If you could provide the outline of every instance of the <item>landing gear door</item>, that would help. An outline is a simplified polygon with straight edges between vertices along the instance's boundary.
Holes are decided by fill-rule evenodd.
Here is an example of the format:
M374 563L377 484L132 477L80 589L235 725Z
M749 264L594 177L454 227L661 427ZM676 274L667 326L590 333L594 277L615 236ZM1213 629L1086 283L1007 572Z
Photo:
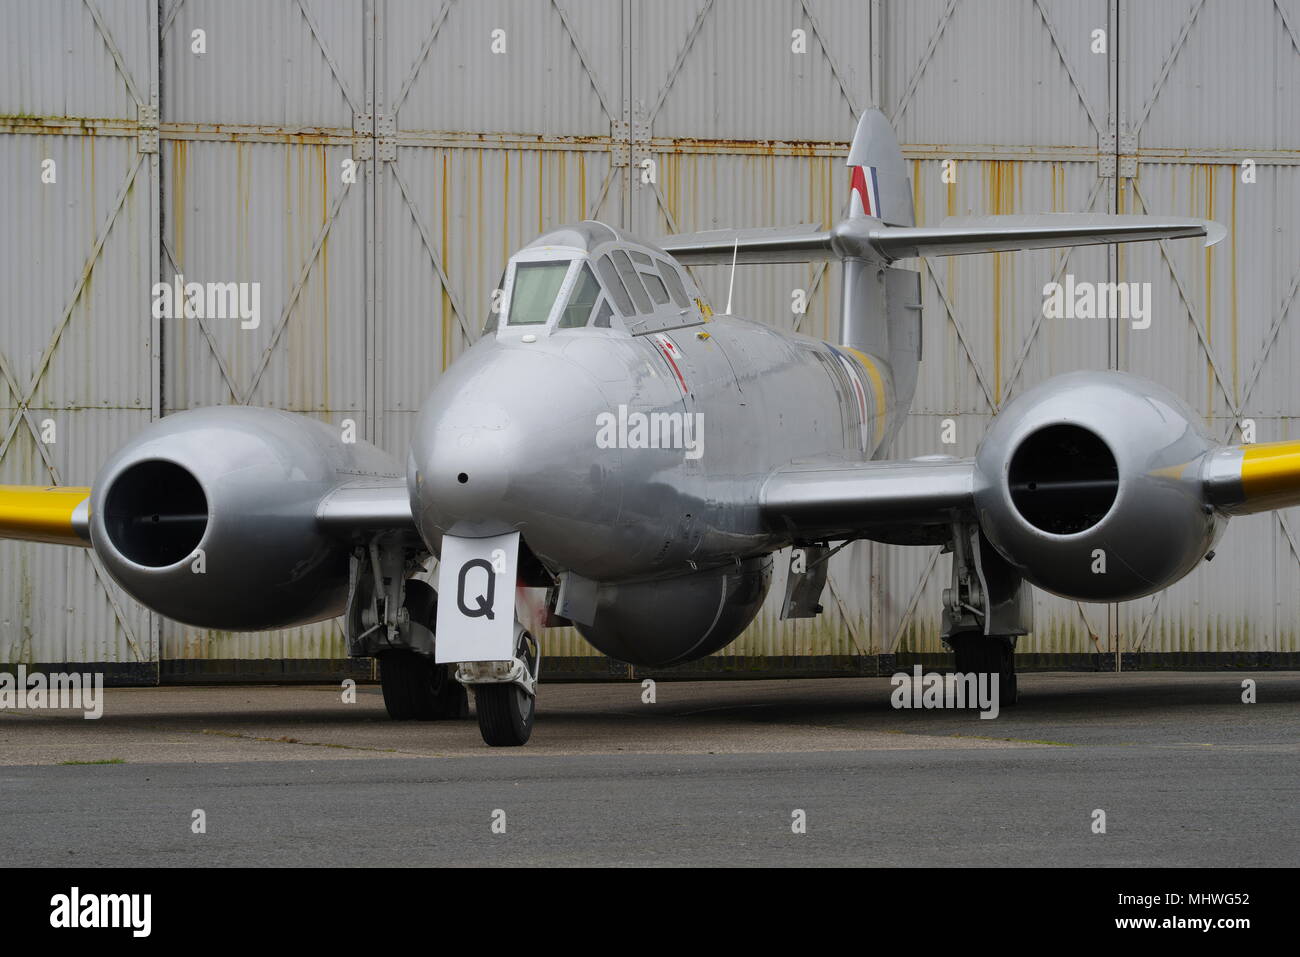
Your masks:
M512 660L515 653L515 593L519 548L519 532L484 538L460 538L447 535L443 537L438 582L438 603L435 643L435 663Z

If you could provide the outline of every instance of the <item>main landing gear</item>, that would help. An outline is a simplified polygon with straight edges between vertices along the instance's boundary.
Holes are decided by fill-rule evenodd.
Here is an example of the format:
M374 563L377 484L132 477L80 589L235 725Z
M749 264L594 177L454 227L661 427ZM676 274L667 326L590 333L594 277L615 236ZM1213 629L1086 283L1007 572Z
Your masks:
M1015 705L1018 699L1017 678L1014 665L1015 636L987 635L977 631L964 631L949 636L946 640L953 650L955 660L954 671L958 674L988 674L990 683L996 681L998 688L998 702L1000 707Z
M992 547L977 526L955 524L947 547L952 553L952 584L944 592L943 635L955 658L955 672L959 674L987 674L997 681L999 706L1010 706L1019 700L1014 658L1017 637L1028 633L1033 627L1032 595L1019 574Z
M464 687L455 679L452 666L436 664L428 655L409 648L395 648L378 654L382 690L386 708L391 718L398 720L437 720L469 718L468 697ZM433 633L436 621L437 595L433 588L425 582L413 579L405 583L405 608L411 620Z

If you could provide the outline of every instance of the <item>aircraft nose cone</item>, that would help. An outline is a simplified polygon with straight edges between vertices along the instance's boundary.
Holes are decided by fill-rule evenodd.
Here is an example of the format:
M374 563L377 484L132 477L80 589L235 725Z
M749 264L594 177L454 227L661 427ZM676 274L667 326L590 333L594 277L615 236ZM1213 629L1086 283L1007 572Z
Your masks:
M512 450L518 440L513 436L508 412L498 405L483 401L469 402L457 401L447 407L435 420L427 469L422 478L426 496L440 506L439 513L457 517L464 522L480 522L490 519L508 489Z
M425 530L439 535L446 532L475 536L497 534L509 531L508 523L501 520L501 507L507 491L518 439L507 411L495 403L466 396L449 402L426 416L412 451L413 494L417 520L427 541L430 536Z
M431 548L440 549L442 534L480 537L520 530L533 541L571 529L571 523L613 519L604 506L608 495L607 467L593 467L597 415L606 408L606 400L596 382L566 359L539 351L490 345L476 353L471 351L448 370L428 398L417 423L407 470L413 513L421 535Z

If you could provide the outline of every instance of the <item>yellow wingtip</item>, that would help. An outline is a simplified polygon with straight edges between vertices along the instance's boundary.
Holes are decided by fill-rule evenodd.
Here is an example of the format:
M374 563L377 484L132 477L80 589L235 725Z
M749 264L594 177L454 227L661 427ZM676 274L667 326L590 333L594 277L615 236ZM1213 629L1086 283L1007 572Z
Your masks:
M90 544L77 514L79 508L88 498L91 489L85 487L0 485L0 538L58 544L86 546Z

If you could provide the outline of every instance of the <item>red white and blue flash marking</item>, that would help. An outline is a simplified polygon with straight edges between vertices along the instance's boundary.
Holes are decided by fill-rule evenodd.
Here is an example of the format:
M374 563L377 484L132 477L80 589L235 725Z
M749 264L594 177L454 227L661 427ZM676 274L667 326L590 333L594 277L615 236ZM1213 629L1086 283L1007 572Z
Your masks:
M680 350L672 339L663 334L655 334L653 338L659 350L674 374L683 395L687 395L690 391L685 382L684 378L677 361L681 356Z
M881 210L877 169L873 166L853 166L851 176L851 203L850 216L867 216L881 218Z

